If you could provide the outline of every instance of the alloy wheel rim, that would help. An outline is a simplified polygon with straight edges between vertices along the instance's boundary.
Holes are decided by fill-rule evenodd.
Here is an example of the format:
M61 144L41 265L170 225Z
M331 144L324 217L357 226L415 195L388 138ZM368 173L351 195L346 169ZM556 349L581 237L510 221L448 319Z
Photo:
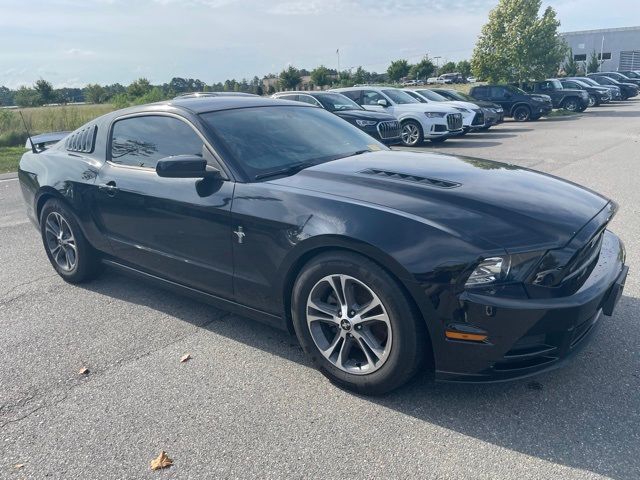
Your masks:
M57 212L52 212L46 217L45 224L45 236L47 247L52 257L58 266L64 271L69 272L75 269L77 262L77 246L75 238L69 224L61 214Z
M588 106L591 107L592 107L596 104L595 99L593 96L589 96Z
M409 145L413 145L418 142L419 135L419 131L418 127L412 124L408 124L403 126L402 131L402 139L405 144Z
M387 361L392 345L392 329L388 313L384 305L377 295L363 282L349 275L337 274L327 276L318 281L311 290L306 305L306 317L308 329L315 344L322 355L337 368L347 373L359 375L369 374L381 368Z
M566 106L567 110L572 111L572 112L577 110L577 103L574 101L569 101Z
M523 121L527 119L528 115L526 110L522 108L520 108L516 110L515 116L516 120L521 121Z

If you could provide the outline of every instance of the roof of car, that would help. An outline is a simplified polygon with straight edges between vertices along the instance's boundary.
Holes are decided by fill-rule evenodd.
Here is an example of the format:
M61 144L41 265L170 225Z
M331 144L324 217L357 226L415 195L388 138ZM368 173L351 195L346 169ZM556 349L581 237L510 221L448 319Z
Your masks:
M315 96L327 94L335 94L339 92L331 91L285 91L281 92L275 93L273 98L277 98L283 95L296 95L294 94L302 95L306 95Z
M304 105L298 102L253 96L219 96L217 97L205 96L197 97L178 98L160 103L167 105L186 109L196 113L200 113L239 108L247 108L264 106L287 105L299 106Z

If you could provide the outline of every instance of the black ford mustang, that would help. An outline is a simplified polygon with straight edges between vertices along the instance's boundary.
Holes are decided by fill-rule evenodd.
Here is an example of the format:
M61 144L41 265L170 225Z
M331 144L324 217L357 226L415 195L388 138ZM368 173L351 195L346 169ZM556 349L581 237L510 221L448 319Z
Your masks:
M58 273L71 283L89 280L106 264L294 332L311 359L332 381L364 393L384 393L406 382L420 368L433 367L437 380L486 381L518 378L555 366L581 346L603 314L610 315L622 291L627 270L622 242L606 228L617 206L600 195L557 178L510 165L444 155L394 152L327 111L295 102L268 99L220 97L181 99L117 111L90 122L47 150L26 153L21 160L19 176L30 219L39 227L48 257Z

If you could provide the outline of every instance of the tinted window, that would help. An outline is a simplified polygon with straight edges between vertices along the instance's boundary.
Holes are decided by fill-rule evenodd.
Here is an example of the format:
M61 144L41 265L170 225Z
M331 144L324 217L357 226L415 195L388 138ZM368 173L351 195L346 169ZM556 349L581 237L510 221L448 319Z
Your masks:
M501 99L505 98L506 91L504 87L491 87L490 90L490 94L491 98Z
M424 89L422 90L418 90L418 93L424 97L430 100L438 102L448 101L449 100L440 94L433 91L429 89Z
M337 93L324 93L316 96L316 100L317 100L329 111L359 110L363 110L359 105L349 98L344 95Z
M299 95L298 98L299 101L305 103L315 106L319 106L318 102L311 96L309 95Z
M486 98L488 97L489 89L486 87L478 87L473 90L473 96L479 98Z
M406 93L415 99L419 101L417 102L424 103L428 103L426 99L423 98L415 92L413 91L406 91Z
M378 100L387 100L386 98L377 92L372 90L366 90L362 92L362 105L378 105Z
M399 104L404 104L421 103L403 91L389 89L387 90L383 90L383 93L389 97L394 103Z
M345 91L339 92L339 93L356 102L357 103L361 103L361 98L360 100L361 93L358 89L353 91Z
M276 98L281 99L294 101L298 101L298 95L292 94L288 94L286 95L281 95Z
M202 156L204 144L200 138L188 124L176 118L164 116L143 116L120 120L115 123L112 132L111 155L111 162L124 165L154 168L158 160L167 156L182 155L193 155Z
M200 115L216 137L216 147L233 159L249 178L254 179L284 169L307 163L320 163L351 155L360 151L388 149L363 132L336 116L322 109L303 106L271 106L267 107L244 108L212 112Z

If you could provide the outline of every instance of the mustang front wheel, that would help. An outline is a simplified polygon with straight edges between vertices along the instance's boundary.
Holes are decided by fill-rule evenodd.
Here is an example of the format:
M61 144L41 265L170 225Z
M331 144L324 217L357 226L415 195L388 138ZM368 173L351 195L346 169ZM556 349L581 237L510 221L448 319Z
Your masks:
M353 254L337 252L314 258L301 272L294 286L292 309L295 330L302 346L317 367L331 380L347 388L364 393L379 394L395 389L413 376L422 360L426 342L423 326L405 294L394 279L377 265L366 258Z

